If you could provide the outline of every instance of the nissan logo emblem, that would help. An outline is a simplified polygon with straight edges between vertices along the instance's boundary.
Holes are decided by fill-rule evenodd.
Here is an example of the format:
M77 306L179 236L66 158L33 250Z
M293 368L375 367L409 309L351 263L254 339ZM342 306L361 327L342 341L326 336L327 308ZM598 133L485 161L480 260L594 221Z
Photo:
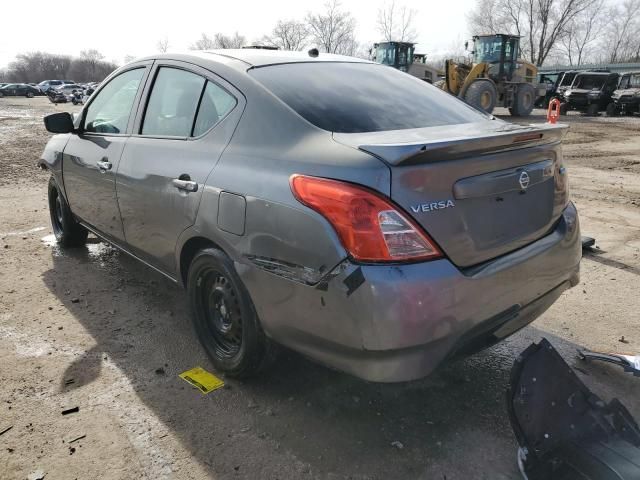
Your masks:
M519 177L519 184L522 190L526 190L528 187L530 183L530 178L527 172L526 171L522 171Z

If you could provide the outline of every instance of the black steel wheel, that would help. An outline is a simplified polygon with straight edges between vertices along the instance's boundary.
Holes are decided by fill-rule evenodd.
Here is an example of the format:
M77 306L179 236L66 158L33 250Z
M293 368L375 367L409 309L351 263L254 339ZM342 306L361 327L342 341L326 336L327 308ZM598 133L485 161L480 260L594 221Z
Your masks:
M220 250L213 248L208 248L197 253L192 261L188 274L187 287L194 326L199 339L217 369L230 376L239 377L249 377L263 370L272 361L274 349L272 343L265 335L247 290L236 272L232 261Z
M48 187L48 199L51 223L54 234L58 243L65 247L72 247L85 245L88 234L87 229L78 223L75 219L66 201L60 192L56 182L51 176Z

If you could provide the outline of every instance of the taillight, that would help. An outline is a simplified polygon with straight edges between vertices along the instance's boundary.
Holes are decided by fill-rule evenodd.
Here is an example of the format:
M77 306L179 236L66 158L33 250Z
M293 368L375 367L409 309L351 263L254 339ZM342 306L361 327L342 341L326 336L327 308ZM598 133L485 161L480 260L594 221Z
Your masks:
M384 262L425 260L442 256L440 251L426 234L385 197L366 188L345 182L322 178L299 175L291 175L290 184L293 194L300 202L321 214L329 221L336 231L343 245L353 258L359 261Z

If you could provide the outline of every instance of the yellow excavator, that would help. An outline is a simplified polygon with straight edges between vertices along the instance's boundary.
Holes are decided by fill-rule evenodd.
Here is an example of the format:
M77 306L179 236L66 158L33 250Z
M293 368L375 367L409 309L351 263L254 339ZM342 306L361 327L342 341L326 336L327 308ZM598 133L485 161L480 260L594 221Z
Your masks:
M472 63L458 63L450 59L445 62L445 80L441 84L442 89L462 99L469 104L490 114L496 106L507 107L513 116L526 116L530 114L538 97L546 94L545 86L536 84L537 66L518 58L520 37L506 34L473 36ZM464 45L468 48L468 43Z

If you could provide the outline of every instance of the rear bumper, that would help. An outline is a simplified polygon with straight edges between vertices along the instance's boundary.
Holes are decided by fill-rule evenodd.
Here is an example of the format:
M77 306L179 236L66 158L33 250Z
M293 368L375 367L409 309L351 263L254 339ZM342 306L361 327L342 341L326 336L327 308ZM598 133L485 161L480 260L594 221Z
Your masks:
M444 360L458 354L465 354L487 346L508 336L537 318L568 288L578 283L581 247L578 217L574 205L568 205L554 231L530 245L481 265L462 271L446 260L406 265L356 265L346 262L335 269L330 280L317 286L309 286L274 276L256 268L237 265L253 299L266 332L276 341L328 365L371 381L389 382L413 380L428 375Z

